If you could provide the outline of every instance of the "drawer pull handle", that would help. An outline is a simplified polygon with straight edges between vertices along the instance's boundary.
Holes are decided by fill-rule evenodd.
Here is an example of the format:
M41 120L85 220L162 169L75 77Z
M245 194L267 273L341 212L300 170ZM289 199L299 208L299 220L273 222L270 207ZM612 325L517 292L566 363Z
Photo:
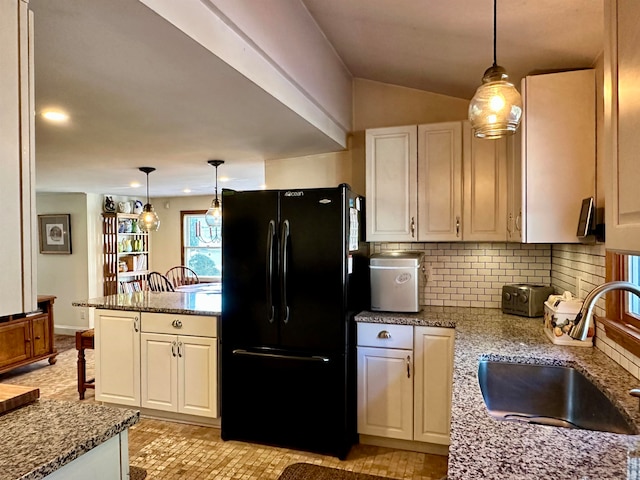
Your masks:
M384 330L378 333L377 337L381 339L389 339L391 338L391 334L388 331Z
M411 366L411 358L412 357L408 356L406 358L407 377L407 378L411 378L410 368Z
M182 324L181 320L177 319L176 319L172 321L172 326L175 328L182 328Z

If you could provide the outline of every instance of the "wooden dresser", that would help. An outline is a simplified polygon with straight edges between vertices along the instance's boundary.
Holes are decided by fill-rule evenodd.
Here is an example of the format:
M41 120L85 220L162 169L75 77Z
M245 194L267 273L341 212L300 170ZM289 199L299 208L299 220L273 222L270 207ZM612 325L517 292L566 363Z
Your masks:
M0 374L18 367L46 359L53 365L56 361L57 351L54 346L54 327L53 306L56 296L44 295L37 295L38 311L32 313L12 315L0 318Z

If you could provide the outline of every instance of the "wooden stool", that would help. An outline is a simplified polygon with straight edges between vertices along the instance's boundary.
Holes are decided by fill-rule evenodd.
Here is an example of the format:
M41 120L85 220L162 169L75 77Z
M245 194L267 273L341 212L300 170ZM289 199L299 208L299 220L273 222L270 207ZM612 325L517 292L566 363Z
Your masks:
M82 331L77 331L75 335L76 341L76 348L78 351L77 372L78 384L79 399L82 400L85 398L85 392L87 388L95 389L95 379L86 380L86 363L84 349L94 349L94 329Z

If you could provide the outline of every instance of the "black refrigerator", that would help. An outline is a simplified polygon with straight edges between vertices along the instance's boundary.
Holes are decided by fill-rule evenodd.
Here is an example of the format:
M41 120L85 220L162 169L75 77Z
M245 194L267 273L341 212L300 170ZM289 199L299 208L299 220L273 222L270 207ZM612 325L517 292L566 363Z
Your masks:
M223 190L222 256L223 260L222 290L221 341L221 434L223 440L239 440L305 450L345 458L352 444L357 441L356 422L356 375L354 315L368 306L369 285L367 244L363 242L364 200L343 184L336 188L258 191Z

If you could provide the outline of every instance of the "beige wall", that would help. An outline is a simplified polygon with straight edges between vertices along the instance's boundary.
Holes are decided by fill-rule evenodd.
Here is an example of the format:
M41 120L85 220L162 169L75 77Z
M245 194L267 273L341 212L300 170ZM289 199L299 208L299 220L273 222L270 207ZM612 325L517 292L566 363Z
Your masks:
M467 118L469 99L464 99L362 79L354 79L354 132L361 131L370 128L463 120Z
M342 183L349 183L355 192L365 194L364 130L368 128L462 120L467 119L468 100L356 78L353 83L353 109L354 131L350 137L348 149L340 152L286 159L269 160L265 161L265 176L267 188L281 189L292 188L332 187Z
M91 324L87 310L73 307L71 302L101 295L101 271L98 263L101 259L99 254L102 250L100 211L96 212L95 207L102 204L99 196L80 193L42 193L36 195L37 214L71 214L71 232L72 254L38 254L37 282L39 294L55 295L54 313L55 329L56 333L71 334L78 330L89 328Z

